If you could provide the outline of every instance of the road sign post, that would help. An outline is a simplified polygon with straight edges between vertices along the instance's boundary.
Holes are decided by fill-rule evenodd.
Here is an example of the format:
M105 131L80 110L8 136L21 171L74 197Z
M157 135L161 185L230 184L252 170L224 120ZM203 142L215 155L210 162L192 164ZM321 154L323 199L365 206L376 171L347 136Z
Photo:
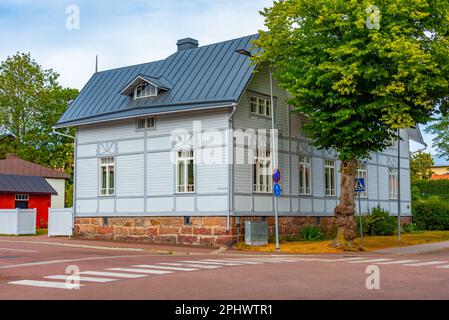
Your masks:
M361 204L361 193L365 191L365 182L364 178L358 178L358 176L355 180L355 192L357 193L359 208L360 229L361 241L361 247L362 251L364 247L363 225L362 213Z
M279 183L281 180L281 174L279 169L275 169L273 173L273 180L275 183L273 187L273 194L275 195L274 199L275 213L275 219L276 247L276 251L280 251L279 231L279 227L278 206L278 199L281 195L282 193L282 189Z

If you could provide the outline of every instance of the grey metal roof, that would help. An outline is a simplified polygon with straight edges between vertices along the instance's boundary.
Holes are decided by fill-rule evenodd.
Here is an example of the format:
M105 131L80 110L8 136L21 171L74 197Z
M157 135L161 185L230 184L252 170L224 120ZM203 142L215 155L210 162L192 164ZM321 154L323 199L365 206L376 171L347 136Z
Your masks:
M249 58L234 51L238 49L252 50L252 40L258 38L257 34L188 50L178 51L164 60L100 72L93 75L74 102L70 106L57 123L56 127L62 127L120 118L161 113L165 111L174 112L179 109L188 110L196 109L215 104L219 105L236 103L239 99L251 77L255 68ZM156 97L133 100L132 96L125 96L120 93L140 75L154 79L160 79L171 84L170 89L162 92Z
M409 139L421 144L424 146L427 146L423 138L419 125L416 125L416 127L407 129L409 137Z
M0 192L9 193L18 193L41 194L49 194L56 195L57 193L51 186L43 177L31 176L4 175L0 175Z

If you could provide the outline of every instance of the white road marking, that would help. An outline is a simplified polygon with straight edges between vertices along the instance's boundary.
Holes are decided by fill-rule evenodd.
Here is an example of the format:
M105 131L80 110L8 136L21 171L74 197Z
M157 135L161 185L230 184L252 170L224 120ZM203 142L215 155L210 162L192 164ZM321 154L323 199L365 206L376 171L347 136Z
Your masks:
M398 261L383 262L377 263L383 265L400 264L404 264L409 263L416 262L419 260L396 260Z
M88 282L92 282L105 283L110 282L117 281L117 279L103 278L91 277L79 276L79 281ZM53 276L49 276L43 277L47 279L62 280L66 280L70 277L73 277L69 275L55 275Z
M84 272L80 272L80 274L90 275L101 276L111 277L126 278L139 278L146 277L146 275L132 274L123 273L111 272L90 271L89 271L82 271Z
M349 261L362 260L367 258L359 257L353 257L351 258L344 258L334 259L333 261L337 262L344 261Z
M72 289L76 286L73 284L68 284L65 282L55 282L45 281L25 280L20 280L22 281L9 282L9 284L20 285L50 288L65 289L70 290L68 289ZM79 286L83 286L81 283Z
M441 266L436 266L436 268L447 269L449 269L449 265L445 265Z
M5 251L22 252L35 253L39 251L33 250L18 249L8 248L0 248L0 251Z
M365 260L349 261L346 262L355 264L359 263L361 264L364 263L374 263L381 262L390 261L393 259L369 259Z
M148 255L131 255L109 256L103 256L83 258L74 259L54 260L41 261L28 263L9 265L4 266L0 266L0 269L6 269L22 267L30 267L42 265L58 264L63 263L68 263L80 261L102 260L111 259L131 258L136 257L154 257L159 256L161 255L150 254Z
M184 267L182 266L189 267L204 269L214 269L221 268L224 266L214 265L206 265L191 263L159 263L157 264L172 266L177 266Z
M283 263L286 261L282 260L267 259L255 258L247 261L252 261L264 263Z
M217 262L206 260L202 260L200 261L182 261L180 262L193 263L201 264L212 265L230 266L240 266L244 264L231 263L221 262Z
M157 274L161 275L164 274L168 274L173 273L173 271L155 270L146 269L130 268L110 268L112 269L107 269L112 271L131 272L149 274Z
M238 263L252 265L256 265L263 264L263 262L250 261L242 260L229 260L225 259L223 260L215 260L217 261L221 261L233 263Z
M196 271L200 269L195 268L191 268L173 267L166 266L150 265L135 265L131 267L140 268L159 269L167 270L182 271Z
M447 263L447 261L432 261L430 262L425 262L409 264L404 264L404 266L410 266L414 267L423 266L434 265Z

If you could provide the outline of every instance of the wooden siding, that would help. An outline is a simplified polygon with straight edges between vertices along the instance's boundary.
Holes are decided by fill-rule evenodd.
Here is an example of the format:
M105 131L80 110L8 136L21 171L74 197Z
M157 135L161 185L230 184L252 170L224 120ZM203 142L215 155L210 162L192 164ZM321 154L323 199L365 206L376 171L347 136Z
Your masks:
M279 202L279 210L281 215L309 215L313 216L332 215L340 193L340 161L336 161L336 177L337 197L325 197L324 172L324 160L329 159L337 160L335 152L318 150L312 147L300 129L307 119L302 115L295 113L289 113L289 107L286 102L288 98L287 93L278 87L274 79L275 113L276 124L279 130L279 164L283 177L282 181L283 195ZM367 185L368 198L362 198L362 211L366 212L379 205L388 210L393 214L397 214L398 200L389 200L388 167L397 168L397 144L381 153L372 155L371 159L366 159L368 180ZM236 215L258 215L273 212L264 209L272 195L266 195L264 200L261 200L261 195L252 193L253 173L252 165L244 165L235 165L233 189L235 193L234 198L234 210ZM263 95L269 98L270 90L269 74L267 68L261 68L251 82L246 92L242 97L234 116L234 128L244 130L248 128L259 129L271 129L271 118L250 114L250 98L252 94ZM408 137L406 130L402 130L401 135L405 139L401 143L401 181L402 215L411 215L410 204L411 200L410 189L409 149ZM300 155L312 156L312 196L299 196L299 186L298 163ZM235 147L235 158L243 152L241 148Z
M140 216L163 215L225 215L228 211L228 192L229 166L221 162L228 156L226 142L226 131L229 125L229 109L219 111L209 111L205 113L193 112L176 115L159 116L156 120L156 128L145 131L137 130L135 119L124 120L103 124L83 126L78 129L77 196L77 216ZM176 194L175 173L173 143L171 136L174 130L184 130L187 134L195 130L219 130L222 140L212 144L202 143L199 149L195 150L196 156L200 156L206 163L195 165L195 182L196 192L191 194ZM99 157L115 157L116 192L113 197L99 197ZM206 139L211 138L209 134Z

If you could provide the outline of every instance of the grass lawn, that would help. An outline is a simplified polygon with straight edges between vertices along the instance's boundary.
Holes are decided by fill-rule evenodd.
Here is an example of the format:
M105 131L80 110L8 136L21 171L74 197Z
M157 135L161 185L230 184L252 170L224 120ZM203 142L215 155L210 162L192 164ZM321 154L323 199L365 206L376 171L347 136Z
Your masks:
M445 241L449 241L449 231L423 231L425 232L401 234L401 242L398 242L397 235L389 236L374 236L364 237L364 245L365 251L370 251L388 248L392 247L405 246ZM331 245L332 241L322 241L318 242L285 242L281 243L281 252L288 253L340 253L344 250L332 248ZM275 252L275 244L269 244L265 246L256 247L248 246L243 242L236 245L235 248L239 250L262 252ZM360 237L355 242L360 246Z
M48 229L37 229L36 231L36 236L42 235L44 235L48 234ZM10 235L0 234L0 236L13 236L15 235ZM35 235L19 235L22 236L35 236Z

